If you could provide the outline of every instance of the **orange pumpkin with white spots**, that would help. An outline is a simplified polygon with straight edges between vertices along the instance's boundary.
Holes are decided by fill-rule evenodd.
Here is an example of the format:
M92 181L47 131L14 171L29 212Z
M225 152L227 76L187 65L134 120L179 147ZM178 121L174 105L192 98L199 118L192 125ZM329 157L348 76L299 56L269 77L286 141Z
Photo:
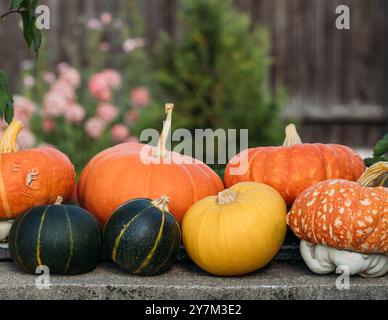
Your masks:
M356 181L365 170L365 166L359 155L350 148L346 146L334 144L312 144L302 143L300 138L297 133L295 126L291 124L286 129L286 138L283 146L275 147L261 147L249 149L241 153L232 159L227 166L225 172L225 185L228 188L237 183L245 181L261 182L271 186L277 190L283 197L288 205L291 205L299 194L306 189L322 181L329 179L343 179L352 181ZM233 173L234 170L246 162L246 170L242 173Z
M313 244L318 244L337 249L369 254L374 253L388 254L388 189L380 187L375 188L365 187L358 183L344 180L329 180L320 183L304 191L295 201L287 218L288 223L295 235L301 239Z

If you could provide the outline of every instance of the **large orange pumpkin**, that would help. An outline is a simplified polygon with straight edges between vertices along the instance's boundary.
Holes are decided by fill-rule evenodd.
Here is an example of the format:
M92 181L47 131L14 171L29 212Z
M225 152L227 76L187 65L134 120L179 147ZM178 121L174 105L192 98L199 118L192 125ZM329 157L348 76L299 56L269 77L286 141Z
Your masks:
M358 179L365 169L365 165L359 155L350 148L342 145L334 144L302 144L295 127L292 123L286 129L286 138L283 146L277 147L259 147L246 150L233 158L226 167L225 174L225 183L228 188L237 183L245 181L251 181L264 183L271 186L281 193L287 204L291 205L299 194L306 189L319 182L328 179L344 179L354 181ZM244 163L244 158L246 161L246 170L241 174L235 174L231 171Z
M62 197L66 202L71 196L75 187L75 175L74 168L67 156L53 148L38 148L27 150L17 151L16 141L17 137L23 126L21 122L13 120L0 139L0 219L9 219L14 218L28 209L35 206L55 203L58 196Z
M205 164L190 157L166 150L166 139L170 131L173 105L167 103L166 108L167 118L157 147L133 143L124 143L106 150L94 157L85 168L80 176L78 188L78 196L81 205L96 216L103 225L118 206L129 200L137 198L146 198L155 199L165 195L170 198L169 209L180 223L188 208L194 203L210 195L214 195L223 190L223 184L221 178ZM153 162L148 163L143 157Z

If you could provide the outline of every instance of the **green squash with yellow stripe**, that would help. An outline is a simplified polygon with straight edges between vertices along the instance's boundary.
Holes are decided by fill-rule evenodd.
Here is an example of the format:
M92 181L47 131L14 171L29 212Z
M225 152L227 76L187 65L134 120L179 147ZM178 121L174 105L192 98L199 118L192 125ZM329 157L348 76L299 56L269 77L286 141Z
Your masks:
M101 231L98 222L90 213L83 209L75 206L61 204L61 198L59 197L55 205L37 206L32 208L17 218L11 228L9 236L9 246L11 255L15 263L26 272L35 274L38 266L44 266L48 267L50 273L69 275L85 273L95 268L99 260L101 254L102 242Z
M165 195L159 199L153 201L149 199L134 199L122 205L114 212L105 225L103 235L104 248L107 256L125 270L133 274L149 276L159 274L165 271L171 266L175 259L181 242L181 234L179 225L172 214L168 211L168 199Z

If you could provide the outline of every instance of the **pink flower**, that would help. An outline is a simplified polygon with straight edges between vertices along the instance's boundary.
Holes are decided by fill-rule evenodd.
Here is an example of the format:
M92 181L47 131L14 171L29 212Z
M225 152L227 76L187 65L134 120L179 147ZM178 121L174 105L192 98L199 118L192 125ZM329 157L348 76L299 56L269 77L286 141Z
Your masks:
M75 99L75 92L74 88L69 82L62 79L59 79L59 80L53 83L50 89L51 92L55 92L55 93L63 95L67 100L72 101Z
M44 72L42 77L44 82L48 84L52 84L55 80L56 79L55 75L51 72Z
M102 28L102 24L101 24L100 20L99 20L95 18L92 18L88 20L87 25L89 29L94 30L100 30Z
M101 16L101 22L106 25L110 24L111 23L113 18L112 17L111 13L107 12L103 12Z
M28 149L34 147L36 143L36 139L32 132L30 130L26 129L23 129L18 136L17 143L19 145L20 149Z
M79 123L83 121L85 117L85 111L83 107L78 104L73 104L69 106L68 106L65 112L65 119L66 119L72 123Z
M57 65L57 69L60 74L64 72L68 69L71 68L69 64L65 62L62 62Z
M27 89L31 89L35 84L35 80L33 76L29 75L25 75L23 81L24 85Z
M99 46L100 51L104 53L108 52L111 48L110 44L107 42L101 42Z
M145 45L145 40L142 38L130 38L126 40L125 40L122 47L124 52L129 53L136 49L137 48L144 47Z
M150 102L150 97L149 90L145 87L138 87L134 89L133 89L130 94L131 101L134 106L142 107L144 108L148 106Z
M44 96L43 107L43 112L45 116L50 117L56 117L60 116L64 114L68 103L66 96L59 92L51 91L50 91Z
M131 110L126 113L125 118L126 123L131 124L135 123L139 118L140 114L137 110Z
M27 126L32 115L35 111L35 106L33 102L27 98L20 96L15 96L14 99L14 117L25 124Z
M86 132L91 138L96 139L102 136L103 133L105 128L105 121L102 119L98 117L94 117L87 120L87 121L85 125L85 130Z
M111 69L107 69L102 72L102 76L105 77L106 80L111 88L116 89L120 88L122 85L122 79L120 74L118 71Z
M112 137L115 142L125 142L129 135L129 131L127 127L121 124L117 124L113 126L111 133L112 133Z
M114 106L110 104L106 103L103 103L99 105L97 109L97 115L106 122L109 123L115 120L117 117L119 113L118 109Z
M81 82L81 78L80 74L78 70L74 68L69 67L60 71L60 79L59 81L63 80L63 81L67 82L70 86L74 88L78 88Z
M112 92L111 94L111 89L108 82L105 77L101 73L97 73L90 78L89 83L89 90L92 96L93 96L102 101L109 101L111 98Z
M54 131L56 126L56 124L54 120L50 119L44 119L41 124L42 128L45 133L50 133Z

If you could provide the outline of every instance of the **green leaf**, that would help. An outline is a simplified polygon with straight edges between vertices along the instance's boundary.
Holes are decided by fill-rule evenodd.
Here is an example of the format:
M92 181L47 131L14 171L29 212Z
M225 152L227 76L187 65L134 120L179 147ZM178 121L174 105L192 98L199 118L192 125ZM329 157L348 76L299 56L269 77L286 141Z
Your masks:
M25 0L12 0L11 3L10 10L13 10L19 8L24 1Z
M29 48L31 46L33 38L33 26L31 26L32 16L31 12L27 10L28 11L23 11L20 13L22 18L23 24L23 34L26 42Z
M365 164L369 167L374 164L381 161L388 161L388 155L387 157L388 151L388 134L386 134L375 146L373 150L373 157L364 159Z
M377 158L381 157L388 153L388 134L386 134L376 145L374 148L374 157Z
M6 118L5 119L9 124L12 120L13 116L13 100L12 96L9 91L9 87L8 78L5 72L1 70L0 71L0 114L2 118Z

